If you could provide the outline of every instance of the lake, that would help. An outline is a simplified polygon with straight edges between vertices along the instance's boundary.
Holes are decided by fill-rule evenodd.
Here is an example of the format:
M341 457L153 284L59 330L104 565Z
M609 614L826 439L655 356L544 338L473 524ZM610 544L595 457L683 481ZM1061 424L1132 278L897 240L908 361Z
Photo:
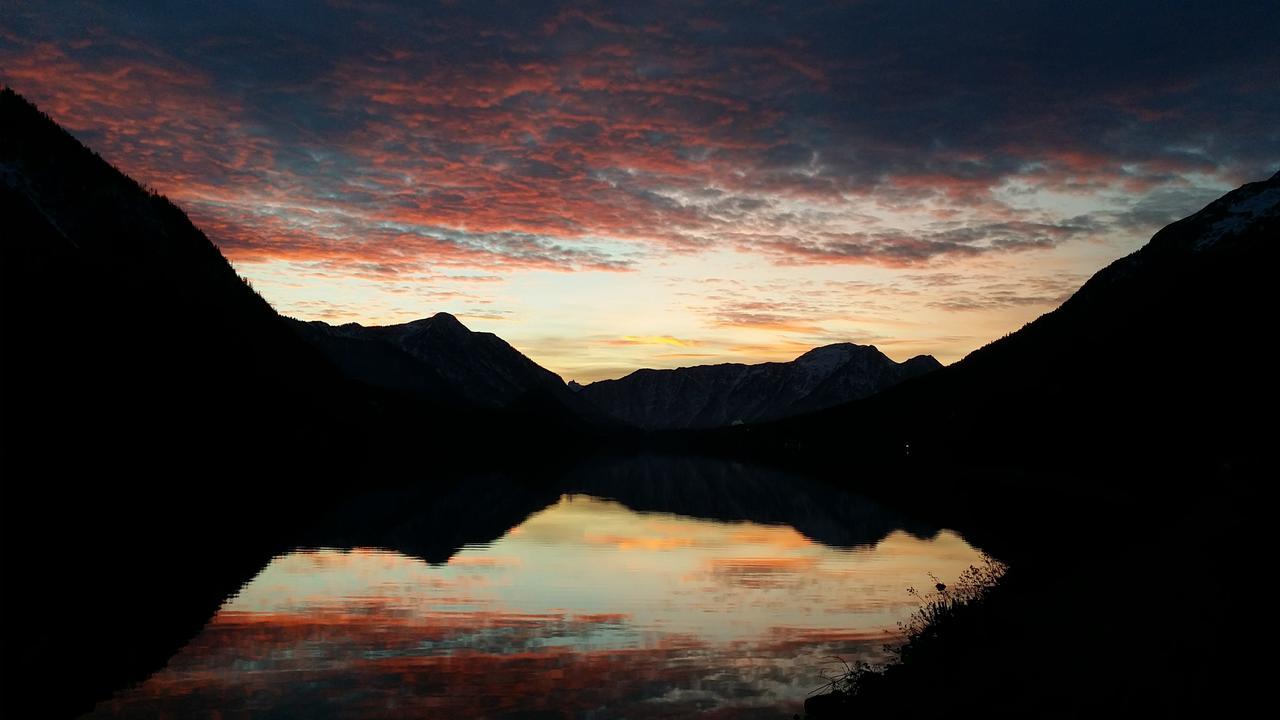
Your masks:
M791 717L834 667L834 659L881 661L901 622L917 605L906 589L951 581L980 554L954 532L919 525L866 499L818 482L728 463L644 458L579 469L555 481L531 484L500 477L472 479L442 496L373 495L346 506L320 535L338 543L305 545L275 557L218 610L201 632L147 680L97 705L90 717L529 718Z

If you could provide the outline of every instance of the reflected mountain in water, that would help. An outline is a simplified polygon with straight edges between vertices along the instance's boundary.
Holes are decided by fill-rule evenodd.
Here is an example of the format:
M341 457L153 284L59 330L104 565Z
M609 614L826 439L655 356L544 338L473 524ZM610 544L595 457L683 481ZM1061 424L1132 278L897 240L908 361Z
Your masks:
M185 716L215 708L226 715L262 717L528 717L682 717L712 711L725 718L789 716L817 684L826 655L876 660L899 622L916 606L904 588L928 580L928 572L951 579L976 559L977 551L954 533L911 524L883 507L809 479L740 464L689 458L635 457L592 462L555 477L528 478L494 475L467 478L442 495L411 489L373 493L343 506L305 539L321 548L296 550L275 557L213 616L202 632L145 682L97 705L93 718Z
M632 510L720 521L790 526L807 538L834 548L873 546L897 529L923 539L932 537L939 529L908 517L870 499L805 476L764 467L704 457L643 455L625 458L598 458L577 466L554 478L520 478L500 472L471 477L448 490L401 488L370 493L347 503L304 543L313 547L377 547L398 551L437 564L446 562L463 546L491 542L538 511L555 504L563 495L581 494L616 500Z
M894 530L903 530L918 538L931 538L939 529L902 514L871 499L800 474L733 461L693 456L645 456L587 463L568 473L564 481L567 491L615 499L636 511L667 512L705 519L787 525L815 541L831 547L850 548L875 545Z

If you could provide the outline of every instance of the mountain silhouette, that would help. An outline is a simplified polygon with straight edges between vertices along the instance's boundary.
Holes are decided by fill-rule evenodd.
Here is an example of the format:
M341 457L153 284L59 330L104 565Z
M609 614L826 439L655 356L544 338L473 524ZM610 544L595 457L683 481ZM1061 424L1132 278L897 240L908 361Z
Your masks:
M433 403L491 409L506 409L532 403L548 414L569 413L607 427L609 422L649 430L708 428L787 417L864 397L942 366L930 356L919 356L897 364L874 347L844 343L817 348L788 363L724 364L665 370L639 370L619 380L600 381L586 386L565 382L492 333L472 332L449 313L439 313L428 318L389 326L333 325L318 321L290 321L296 332L319 351L349 379L374 388L416 397Z
M833 459L857 456L864 462L913 460L1043 468L1114 461L1163 464L1253 462L1267 451L1267 423L1256 420L1275 408L1276 381L1255 348L1275 324L1273 284L1280 236L1280 175L1247 184L1158 232L1144 247L1099 271L1059 308L945 368L866 399L764 427L726 434L735 446Z
M367 493L350 501L341 514L320 525L308 544L320 547L384 547L434 563L444 563L466 545L492 543L536 512L555 504L565 495L583 494L616 501L638 512L661 513L726 522L790 526L813 541L832 547L852 549L873 546L898 529L922 538L935 537L939 528L841 488L783 470L706 457L644 454L588 459L554 476L534 479L506 473L488 473L470 476L442 493L424 493L421 488L396 488Z
M639 370L617 380L598 381L582 387L578 394L602 411L630 425L649 430L708 428L772 420L818 410L869 396L905 380L942 367L932 356L917 356L897 364L874 347L843 343L814 348L792 361L755 364L717 364L666 370Z
M11 89L0 94L5 133L0 140L0 204L6 228L0 248L3 312L0 394L6 410L0 435L6 466L48 469L64 462L74 472L115 459L128 465L135 484L185 466L204 474L271 475L271 465L287 470L271 480L279 485L311 466L329 477L342 471L334 463L355 467L393 463L406 444L439 446L438 461L465 464L497 438L533 450L555 452L565 435L589 430L565 404L577 402L562 381L491 334L470 332L449 314L383 329L303 323L282 317L233 269L215 245L170 201L117 171ZM294 450L298 445L342 449L329 458ZM69 444L84 451L66 453Z
M4 406L3 440L6 463L34 462L47 472L62 464L132 453L133 469L164 468L180 456L260 457L288 442L323 442L342 430L340 376L313 350L297 338L272 308L236 273L214 244L171 202L121 174L10 89L0 90L0 114L5 130L0 139L0 201L5 229L0 251L3 364L0 385ZM72 444L83 452L64 452Z
M348 377L371 386L435 398L447 398L484 408L506 408L516 405L532 394L573 404L572 394L561 378L528 358L496 335L471 331L452 315L442 312L427 318L397 325L367 327L354 323L335 326L317 321L307 322L291 321L298 333L317 348Z
M0 454L0 535L6 576L41 593L3 593L6 692L2 712L36 700L50 718L65 714L165 659L147 640L155 633L194 633L227 591L225 568L240 572L255 567L272 545L281 503L302 515L324 492L298 493L299 488L324 488L313 474L323 467L336 474L351 466L344 458L296 452L296 447L354 447L360 436L347 421L357 404L337 372L286 325L176 206L117 171L13 91L0 90ZM55 680L47 670L65 660L64 648L78 645L79 681Z

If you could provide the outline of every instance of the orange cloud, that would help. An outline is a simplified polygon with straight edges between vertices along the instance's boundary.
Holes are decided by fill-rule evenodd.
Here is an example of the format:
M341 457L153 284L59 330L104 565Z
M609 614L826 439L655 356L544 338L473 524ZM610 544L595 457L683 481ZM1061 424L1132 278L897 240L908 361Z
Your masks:
M678 338L666 335L658 336L624 336L620 338L603 341L603 344L618 346L661 345L688 348L700 346L700 342L692 340Z
M623 551L641 550L652 551L657 551L691 547L695 546L695 539L691 537L667 536L642 536L611 534L605 534L588 532L583 535L583 541L591 544L611 546Z

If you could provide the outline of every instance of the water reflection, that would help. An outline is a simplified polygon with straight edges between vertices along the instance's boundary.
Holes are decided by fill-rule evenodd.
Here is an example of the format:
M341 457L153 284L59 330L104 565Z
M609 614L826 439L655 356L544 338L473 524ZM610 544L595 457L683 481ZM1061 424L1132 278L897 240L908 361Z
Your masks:
M613 499L565 493L494 541L466 545L440 565L398 552L363 548L299 550L276 558L219 611L203 632L148 681L97 707L94 717L195 716L344 718L375 717L681 717L701 712L716 717L790 717L814 685L825 656L876 658L890 630L913 608L904 588L926 582L929 571L948 579L976 560L976 551L952 532L919 538L900 530L879 533L876 544L842 548L820 544L791 526L637 511ZM787 500L814 512L793 486Z

